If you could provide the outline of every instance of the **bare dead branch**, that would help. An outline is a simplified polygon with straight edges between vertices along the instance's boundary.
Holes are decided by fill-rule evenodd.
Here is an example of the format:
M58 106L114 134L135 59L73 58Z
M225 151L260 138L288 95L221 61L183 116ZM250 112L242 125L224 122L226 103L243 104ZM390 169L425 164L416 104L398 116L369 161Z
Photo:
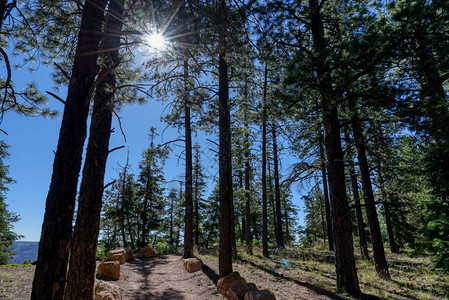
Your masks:
M124 148L126 146L123 145L121 146L119 146L112 149L108 151L108 154L120 149Z
M113 110L114 115L116 116L118 121L121 132L124 138L125 144L127 141L126 136L124 132L122 127L121 120L117 113Z
M47 91L45 92L52 96L59 101L65 105L66 104L65 100L62 99L62 98L55 94L49 91Z
M54 62L54 64L62 73L66 79L70 80L70 76L69 75L58 63Z

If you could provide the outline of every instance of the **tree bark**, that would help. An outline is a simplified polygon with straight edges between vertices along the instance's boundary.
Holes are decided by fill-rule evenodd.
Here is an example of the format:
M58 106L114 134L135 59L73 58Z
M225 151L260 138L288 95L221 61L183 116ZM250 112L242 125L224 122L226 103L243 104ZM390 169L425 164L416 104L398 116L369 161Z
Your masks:
M382 201L384 209L384 215L388 234L389 240L390 249L392 253L399 253L399 247L395 240L393 227L392 218L390 210L389 202L385 188L385 183L382 172L382 164L380 159L376 154L376 161L378 172L378 176L379 186L381 193L382 197ZM376 134L375 140L376 144L380 146L381 141L379 141L379 138L383 141L383 133L381 127L376 127L380 136L378 139Z
M337 288L355 295L360 294L360 291L355 263L348 202L346 193L343 154L341 142L336 96L332 86L331 68L328 61L329 57L327 41L325 37L324 26L318 2L318 0L309 0L310 17L314 52L315 52L314 63L318 78L318 89L320 93L323 118L325 148L328 165L330 201L333 221L333 231L335 246L335 261L337 281Z
M354 199L354 204L356 211L356 215L357 225L359 240L359 246L362 259L370 260L369 255L366 238L365 232L365 228L361 206L356 171L354 165L354 161L352 153L349 153L347 157L348 161L351 181L351 187ZM345 139L349 142L349 134L345 131Z
M244 144L245 146L245 196L246 200L245 207L245 215L246 221L245 228L245 232L247 251L248 255L253 255L252 245L251 222L251 210L250 205L251 201L250 188L250 160L249 137L249 127L246 121L245 128Z
M390 278L381 235L377 212L375 205L369 168L366 153L365 144L361 127L357 119L353 117L351 121L353 129L354 137L356 146L359 165L362 181L362 186L365 202L365 207L373 250L373 256L376 271L380 278L388 279Z
M116 82L115 76L112 70L108 70L106 75L99 83L96 91L88 144L80 189L79 203L70 258L67 287L65 299L92 299L94 289L97 245L100 226L100 219L104 186L104 177L109 148L109 142L111 131L114 95L114 90ZM101 51L107 51L104 55L106 64L105 69L116 67L119 62L120 37L117 33L121 31L123 10L123 5L121 1L112 1L109 6L108 15L105 27L105 39Z
M193 187L194 193L194 217L195 215L194 222L194 238L195 244L198 248L199 246L199 219L200 217L199 212L200 208L199 189L199 171L198 173L200 163L198 159L199 157L196 153L195 158L195 170L198 170L195 172L194 185L194 189ZM197 154L199 150L195 147L196 152Z
M84 3L76 51L63 116L53 167L52 177L46 203L46 207L39 246L38 259L33 282L31 299L35 300L48 299L63 299L66 280L67 265L72 231L72 225L78 179L80 171L83 148L87 130L87 120L93 84L98 71L97 60L99 43L102 36L101 31L104 18L104 11L107 1L100 0L93 3L89 1Z
M330 251L334 251L334 240L332 226L332 221L330 207L328 187L328 181L326 167L326 161L324 152L323 141L320 140L320 145L321 169L322 180L324 199L325 207L326 221L326 225L328 240L328 247Z
M219 185L220 207L220 234L219 257L219 276L222 277L232 273L232 265L233 243L235 243L232 226L233 226L232 184L231 137L230 111L228 102L229 96L228 67L226 57L226 51L227 45L226 38L227 16L226 0L220 0L218 11L219 37L219 97Z
M262 172L261 176L262 184L262 250L263 256L267 258L269 257L268 244L268 225L267 202L267 188L266 184L267 160L267 142L266 105L267 86L268 64L265 65L264 80L263 94L262 105L262 151Z
M192 179L192 143L191 132L190 103L189 70L188 61L184 60L184 99L185 125L185 199L185 221L184 244L184 258L189 258L193 257L193 202Z
M282 228L282 221L281 204L280 195L279 172L278 156L277 141L277 137L276 139L277 134L274 122L272 125L272 130L273 152L274 173L275 185L275 192L276 214L276 223L275 231L277 247L280 248L285 248Z

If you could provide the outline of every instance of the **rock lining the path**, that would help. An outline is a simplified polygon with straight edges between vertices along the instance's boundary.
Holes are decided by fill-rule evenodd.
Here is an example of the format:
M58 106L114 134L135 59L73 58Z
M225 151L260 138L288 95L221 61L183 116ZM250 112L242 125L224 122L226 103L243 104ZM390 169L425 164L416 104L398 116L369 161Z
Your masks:
M200 259L196 258L190 258L184 260L184 268L190 273L196 272L202 269L203 262Z
M119 280L120 278L120 262L118 261L107 261L109 262L104 262L100 263L97 269L97 275L110 279L115 280Z

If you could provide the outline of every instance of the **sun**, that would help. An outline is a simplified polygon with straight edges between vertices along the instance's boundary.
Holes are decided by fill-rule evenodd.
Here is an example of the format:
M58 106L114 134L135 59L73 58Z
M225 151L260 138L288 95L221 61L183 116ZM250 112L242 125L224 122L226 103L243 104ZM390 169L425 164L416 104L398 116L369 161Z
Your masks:
M152 33L148 35L145 40L146 44L158 51L161 51L166 49L168 41L165 38L161 33Z

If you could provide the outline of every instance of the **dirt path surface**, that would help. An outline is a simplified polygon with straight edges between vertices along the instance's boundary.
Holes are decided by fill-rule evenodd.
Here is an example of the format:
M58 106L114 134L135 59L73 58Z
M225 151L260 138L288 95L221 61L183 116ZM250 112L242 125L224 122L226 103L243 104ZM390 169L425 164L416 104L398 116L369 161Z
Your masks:
M188 273L183 266L183 260L181 256L167 255L141 260L135 260L126 264L121 266L121 279L113 283L121 287L123 292L123 300L138 300L155 299L168 300L227 299L217 292L216 286L216 282L218 278L218 259L214 258L208 258L204 260L205 264L202 271L192 273ZM234 263L234 271L238 271L248 282L252 282L260 289L268 289L275 294L277 300L310 299L342 299L337 297L323 295L303 285L274 276L247 264Z
M194 273L189 273L184 269L182 256L167 255L146 259L136 259L121 266L121 279L112 283L119 286L122 290L123 300L206 300L227 299L217 292L216 285L218 278L218 257L212 256L199 256L205 264L202 270ZM286 272L282 275L272 273L265 269L266 265L262 267L249 263L240 261L233 264L234 271L238 271L248 282L252 282L260 289L268 289L274 293L277 300L312 299L342 299L337 296L330 294L325 291L319 291L313 286L305 282L292 278L297 278L296 274ZM15 300L29 299L31 294L31 287L35 266L2 266L0 270L0 299Z
M218 293L214 281L201 271L193 273L189 273L184 269L182 256L167 255L141 260L135 260L121 266L121 279L113 283L121 287L123 291L123 300L145 300L149 299L174 300L221 299L226 299Z

